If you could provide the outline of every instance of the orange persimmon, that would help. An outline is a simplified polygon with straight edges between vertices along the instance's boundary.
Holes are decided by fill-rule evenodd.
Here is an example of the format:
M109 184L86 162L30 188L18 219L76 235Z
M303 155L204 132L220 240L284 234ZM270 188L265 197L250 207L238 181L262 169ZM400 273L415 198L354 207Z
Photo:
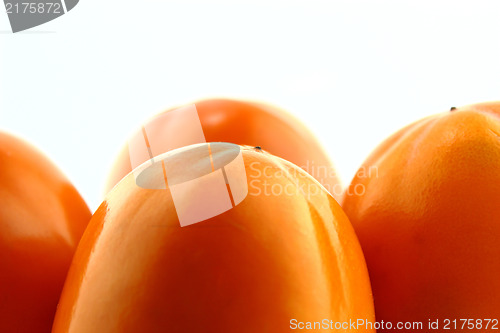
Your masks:
M91 216L89 209L74 187L50 161L33 147L10 135L0 132L0 332L46 332L50 331L57 304L72 257L80 237Z
M354 178L343 201L343 208L353 224L365 254L373 289L377 319L394 322L424 322L439 320L439 328L433 332L459 331L462 324L461 319L470 319L467 328L475 332L489 331L495 324L490 322L490 328L486 329L486 319L500 320L500 103L484 103L452 109L448 112L425 118L406 127L390 137L378 147L364 163L360 170L377 170L370 173L362 172ZM459 323L458 329L453 326L453 319ZM445 320L450 321L446 331ZM359 194L354 194L356 186Z
M369 280L362 252L353 229L338 203L319 183L303 170L258 148L241 147L242 165L247 178L240 178L238 184L231 183L230 172L226 171L232 189L247 185L248 192L245 198L227 211L198 223L181 227L179 220L180 213L171 188L154 189L137 186L142 176L131 173L112 189L91 220L78 247L62 294L53 328L53 333L94 332L172 332L211 332L268 333L289 332L292 319L302 322L329 319L335 322L346 322L354 318L375 320ZM189 180L185 174L212 165L224 164L229 151L224 143L210 143L210 158L189 146L161 167L173 166L180 172L172 176ZM193 187L183 193L182 200L195 210L203 203L190 194L199 189ZM166 172L159 167L157 177L161 181ZM179 184L176 180L168 179L168 184ZM358 332L375 332L361 328Z
M336 199L340 198L343 190L332 163L324 150L311 132L297 119L290 114L276 107L256 102L225 99L208 99L195 102L200 122L207 142L228 142L241 145L258 146L274 155L285 159L304 169L320 182ZM111 170L105 189L106 194L121 179L132 170L130 159L128 145L122 149ZM165 112L178 109L173 108ZM155 140L154 136L149 140Z

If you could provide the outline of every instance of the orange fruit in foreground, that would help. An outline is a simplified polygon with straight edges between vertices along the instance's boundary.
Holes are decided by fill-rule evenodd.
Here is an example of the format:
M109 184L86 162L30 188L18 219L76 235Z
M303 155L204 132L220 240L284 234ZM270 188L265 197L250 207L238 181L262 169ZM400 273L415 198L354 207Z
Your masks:
M57 304L71 259L80 237L91 216L90 211L76 190L55 166L44 156L34 148L19 139L0 132L0 332L46 332L50 331Z
M422 321L425 329L429 319L439 319L439 332L458 331L463 323L460 319L474 319L474 331L485 331L486 319L500 319L500 103L485 103L453 109L449 112L422 119L404 128L383 142L363 164L343 200L343 208L353 224L364 252L372 284L378 321ZM458 321L458 329L448 322L448 330L444 329L445 319Z
M373 303L364 258L352 227L339 205L318 182L298 167L257 148L241 147L224 143L210 143L210 158L206 144L185 147L177 154L166 153L159 157L174 156L159 166L158 172L145 181L141 174L130 173L111 191L93 216L76 252L61 298L53 328L53 332L257 332L289 332L292 319L302 322L328 319L341 322L354 318L374 320ZM188 190L183 192L174 187L198 173L196 182L211 175L221 176L217 165L228 165L229 145L241 149L241 169L226 167L226 184L235 198L235 188L247 187L248 193L227 211L197 223L181 227L179 217L194 211L201 213L197 208L216 194L212 188L203 188L212 194L199 201L194 193L200 188L188 182ZM153 189L155 181L162 181L165 174L169 186L163 189ZM245 176L232 183L236 171L244 171ZM185 211L180 211L175 200L183 200ZM152 187L143 189L139 183ZM359 332L373 331L359 328Z
M302 123L290 114L276 107L256 102L221 99L210 99L195 102L196 107L204 134L206 142L228 142L241 145L258 146L274 155L285 159L304 169L315 178L337 199L342 195L343 189L332 164L328 156L314 136ZM128 146L124 146L112 168L105 189L105 194L132 170ZM154 141L156 137L150 137L150 141ZM177 109L173 108L166 112Z

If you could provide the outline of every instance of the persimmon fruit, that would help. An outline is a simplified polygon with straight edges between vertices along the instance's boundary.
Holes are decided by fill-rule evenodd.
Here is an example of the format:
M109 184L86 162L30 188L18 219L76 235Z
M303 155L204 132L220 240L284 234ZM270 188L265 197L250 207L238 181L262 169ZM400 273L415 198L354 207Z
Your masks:
M364 190L360 195L345 195L342 204L356 231L365 255L373 289L377 319L387 321L422 321L425 326L428 320L440 319L439 332L446 332L442 321L466 318L473 320L500 319L500 103L492 102L453 108L448 112L425 118L406 127L388 138L365 161L360 170L376 167L377 171L353 178L350 188L363 186ZM484 320L482 328L474 327L475 332L486 331Z
M347 322L351 318L375 319L368 275L362 252L352 227L339 205L325 189L306 172L289 162L269 154L258 148L241 147L243 166L248 193L242 201L231 209L196 224L181 227L170 187L157 189L138 187L134 173L129 174L111 190L92 218L78 247L64 287L52 332L173 332L273 332L290 332L290 320L307 321L328 319ZM211 143L210 161L190 146L174 160L164 163L177 166L179 170L203 169L203 165L215 165L225 158L228 152L223 143ZM188 192L183 198L195 209L200 204ZM265 191L265 186L284 189L279 196ZM361 328L359 332L373 332Z
M90 212L84 201L68 179L44 156L35 148L17 138L5 133L0 132L0 332L50 332L58 301L70 263L80 237L91 216Z
M285 159L304 169L320 182L337 200L341 197L343 189L332 163L323 148L308 128L297 119L285 111L273 106L258 102L223 99L208 99L195 102L200 122L207 142L228 142L241 145L258 146L274 155ZM132 170L128 144L120 152L111 169L105 188L105 194L121 179ZM165 112L169 112L178 108L173 108ZM153 142L156 137L150 137Z

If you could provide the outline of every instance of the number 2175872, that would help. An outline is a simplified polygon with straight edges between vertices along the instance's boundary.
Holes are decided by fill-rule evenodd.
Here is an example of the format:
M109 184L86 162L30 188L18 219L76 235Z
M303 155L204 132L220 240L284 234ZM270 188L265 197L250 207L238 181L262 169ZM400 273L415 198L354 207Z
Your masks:
M61 3L51 3L43 2L31 3L27 2L19 3L11 3L7 2L5 5L7 14L50 14L61 14L62 12Z

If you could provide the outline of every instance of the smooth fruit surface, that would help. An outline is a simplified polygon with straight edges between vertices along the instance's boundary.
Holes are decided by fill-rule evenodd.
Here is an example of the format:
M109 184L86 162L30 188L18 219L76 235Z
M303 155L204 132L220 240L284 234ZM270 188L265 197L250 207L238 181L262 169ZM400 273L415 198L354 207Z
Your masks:
M361 195L344 195L343 206L357 233L365 255L373 289L377 321L422 321L425 326L428 320L440 319L439 332L446 332L443 320L466 319L477 320L500 319L500 103L484 103L452 109L448 112L423 119L399 131L379 146L365 162L349 187L352 194L356 185ZM482 326L478 323L474 331L486 331L484 320ZM459 331L449 325L450 331Z
M243 201L228 211L198 223L181 227L174 205L171 190L146 189L137 186L133 173L126 176L108 195L93 217L79 245L65 285L52 332L250 332L289 332L292 318L302 322L328 319L347 322L351 318L374 320L373 303L364 258L351 225L337 202L309 175L294 165L256 148L241 147L249 193ZM213 153L212 162L203 161L194 153L180 156L181 169L224 160L224 150ZM185 195L185 201L195 200Z
M256 102L221 99L209 99L196 102L195 104L205 137L206 142L228 142L241 145L258 146L274 155L285 159L304 169L315 178L337 199L342 195L342 187L330 159L312 133L298 120L286 112L276 107ZM128 146L125 146L112 167L105 190L105 194L127 174L132 170L131 166ZM151 142L156 138L150 137Z
M7 134L0 133L0 332L46 332L50 331L57 304L72 257L79 239L92 214L76 190L54 165L44 156L34 148L22 141Z

